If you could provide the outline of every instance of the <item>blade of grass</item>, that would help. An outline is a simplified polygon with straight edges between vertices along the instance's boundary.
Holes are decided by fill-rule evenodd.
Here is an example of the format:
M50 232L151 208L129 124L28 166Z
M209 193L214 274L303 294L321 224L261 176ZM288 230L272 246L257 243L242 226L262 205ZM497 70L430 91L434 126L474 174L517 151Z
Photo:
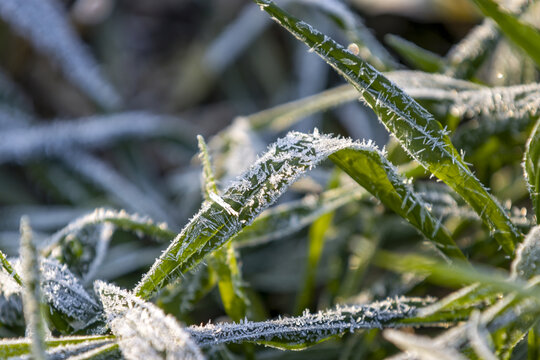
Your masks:
M390 45L400 56L404 58L406 62L416 69L431 73L441 72L445 65L444 59L438 55L415 44L401 37L390 34L386 34L385 39L386 43Z
M537 66L540 66L540 32L532 26L522 21L514 15L501 9L500 5L492 0L471 0L475 3L485 16L492 18L497 24L505 35L520 47L536 62Z
M102 302L106 316L106 320L113 333L118 339L119 346L124 356L129 359L157 359L162 358L171 359L202 360L203 356L199 348L193 341L185 329L181 327L174 317L164 314L162 310L150 303L145 302L132 294L115 286L97 280L94 284L94 290Z
M437 220L433 218L425 205L405 180L398 175L395 168L390 164L379 150L370 143L360 143L350 140L330 137L321 135L317 132L312 135L291 132L284 138L278 140L256 163L225 190L222 195L204 203L201 210L182 231L143 277L134 291L139 296L146 298L178 276L200 262L205 255L220 247L243 228L251 223L259 213L271 204L301 175L325 159L330 158L356 181L393 210L411 222L447 256L464 259L463 255L446 230Z
M368 105L372 107L388 130L397 138L410 155L432 173L451 187L466 200L481 217L503 249L509 254L513 254L515 246L521 239L522 235L511 222L504 210L472 173L452 144L447 134L438 121L403 91L370 65L348 51L327 36L314 29L310 25L291 16L269 0L253 0L276 21L319 55L358 90Z
M524 170L524 176L527 182L527 184L536 216L537 223L540 223L540 119L537 121L527 142L522 165Z
M243 281L237 259L237 254L234 248L234 242L228 242L224 247L215 251L209 258L209 263L212 269L216 272L218 279L218 286L222 302L226 312L235 322L246 317L249 302L242 286ZM214 195L219 198L219 194L214 174L208 149L203 137L199 135L197 138L199 146L199 157L203 166L203 193L206 201L211 201Z
M114 340L115 337L110 335L87 335L83 336L68 336L45 340L45 343L48 349L70 345L75 345L85 343L101 342ZM31 351L32 341L30 338L23 338L21 339L2 339L0 342L0 357L4 359L27 354Z
M309 308L311 301L312 301L315 284L317 269L322 253L327 234L326 234L333 220L334 212L328 212L313 222L309 229L308 237L309 241L307 259L305 270L304 280L296 300L295 313L297 315L301 314L303 310ZM331 189L339 186L339 173L336 171L330 180L328 187Z
M425 304L424 299L414 298L396 298L364 305L339 306L334 309L323 311L313 314L306 311L302 316L259 322L222 323L199 326L192 326L187 329L199 346L206 347L231 343L253 342L282 349L299 350L326 340L336 335L363 329L370 329L386 327L402 327L400 321L414 315L417 307Z
M1 250L0 253L0 260L4 269L17 283L17 284L22 286L23 284L21 279L10 263L5 255Z
M22 266L23 286L23 309L28 333L31 340L31 347L32 357L37 360L45 360L46 345L44 339L45 337L46 327L41 310L40 270L37 250L34 245L32 231L26 217L21 218L21 250L20 250Z

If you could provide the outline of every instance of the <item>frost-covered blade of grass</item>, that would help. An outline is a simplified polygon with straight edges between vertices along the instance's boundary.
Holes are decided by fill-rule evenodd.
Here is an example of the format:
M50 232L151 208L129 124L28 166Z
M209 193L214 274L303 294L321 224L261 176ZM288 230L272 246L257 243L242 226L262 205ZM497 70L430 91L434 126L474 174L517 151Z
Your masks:
M73 275L66 266L53 259L42 259L40 268L42 276L41 287L44 299L55 309L67 317L69 325L76 330L83 328L98 320L99 315L102 311L100 306L93 297L89 295L80 282L78 278Z
M408 220L437 245L440 250L449 257L464 259L463 255L443 226L433 218L425 205L406 181L397 174L396 170L373 144L353 142L349 139L343 139L320 135L317 131L313 135L292 132L269 147L267 152L241 176L226 189L220 197L204 203L200 211L186 226L144 276L135 289L136 294L145 298L200 262L204 256L219 248L243 228L250 224L264 209L270 205L300 176L327 158L331 159L361 185L393 210Z
M13 279L17 284L23 286L22 281L20 277L14 269L3 252L1 250L0 252L0 261L2 265L2 267Z
M401 327L400 320L414 316L417 307L426 303L421 299L396 298L364 305L339 306L334 309L323 311L313 314L306 311L302 316L259 322L243 321L239 323L233 323L209 324L201 326L191 326L187 330L199 346L206 347L222 344L249 342L253 342L284 349L301 349L328 339L336 335L363 329L377 329L391 327Z
M21 247L20 251L23 286L22 296L24 316L26 324L26 331L31 339L31 349L32 357L36 360L46 360L45 352L46 348L44 340L47 329L42 313L40 303L41 305L42 292L40 286L40 268L37 250L33 242L33 237L31 228L27 218L23 217L21 220L20 233L21 231Z
M495 23L491 19L486 19L479 25L474 28L458 43L451 48L445 58L448 64L444 73L449 76L468 79L474 75L484 61L493 50L500 37L500 34Z
M540 66L540 32L532 26L524 22L514 15L502 9L499 4L492 0L472 0L479 8L483 14L493 19L497 24L505 35L519 46L536 62L537 66Z
M424 336L420 336L394 330L386 330L383 334L385 338L407 353L407 359L430 360L436 359L445 360L466 360L466 358L455 349L448 346L441 345L433 342L431 338Z
M85 336L68 336L57 338L50 338L44 341L48 349L53 349L57 347L62 347L83 344L87 345L96 343L100 344L114 340L114 337L109 335L89 335ZM31 349L32 341L30 338L24 338L20 339L4 339L0 340L0 358L4 359L24 355L29 353Z
M457 146L466 151L470 151L476 148L492 136L506 134L517 134L522 132L530 126L540 115L540 103L538 99L540 94L540 84L532 84L489 88L459 92L449 99L449 112L461 119L472 119L457 130L452 139Z
M276 206L264 211L252 224L244 228L233 240L239 247L254 246L262 244L285 237L298 231L312 223L321 216L347 204L365 198L368 194L363 188L356 186L345 186L343 187L326 191L318 196L314 195L308 195L301 199Z
M331 19L344 30L348 40L358 46L359 56L371 64L380 71L387 71L401 67L398 61L392 57L392 56L365 25L360 17L339 0L296 0L294 1L316 7L330 15Z
M65 75L85 93L100 105L106 108L116 108L120 102L119 96L110 84L103 78L96 61L79 38L68 21L69 17L66 11L61 7L65 5L56 0L30 0L22 2L15 0L2 0L0 4L0 17L19 34L27 38L38 51L42 52L60 64Z
M14 278L14 277L2 269L0 269L0 325L8 327L19 327L25 324L24 323L22 297L22 283L18 283Z
M348 81L356 87L366 102L376 113L387 128L410 154L414 158L433 174L445 182L466 200L479 214L490 230L495 238L507 253L512 254L517 243L521 240L522 236L512 223L500 205L488 192L466 165L439 122L428 112L403 91L370 65L348 51L329 37L314 29L308 24L289 15L269 0L254 0L282 26L307 45L327 62Z
M128 359L153 360L162 359L204 359L197 345L193 341L187 331L183 329L171 315L165 315L162 310L150 303L145 302L130 293L115 286L97 280L93 285L103 305L108 323L113 333L117 337L120 348L124 356Z
M537 224L540 223L540 118L536 123L533 129L526 146L523 163L524 174L526 179L534 210L535 210Z
M246 316L249 302L242 285L243 281L234 246L231 241L222 248L215 251L209 258L209 264L216 273L218 278L218 286L222 302L227 314L235 321L238 321ZM198 135L199 153L199 157L203 167L203 194L206 201L216 200L220 198L208 149L203 137Z
M445 64L444 59L438 55L415 44L403 38L396 35L389 34L385 36L385 41L409 64L415 69L421 70L430 73L440 72L444 68Z
M147 236L152 239L158 242L168 242L174 238L176 234L172 231L168 229L166 223L156 223L148 217L128 213L123 210L118 211L109 209L99 208L90 213L75 220L52 235L47 240L47 245L42 251L45 256L49 256L63 239L73 236L87 228L106 223L111 224L118 228Z
M0 130L0 163L15 161L25 161L29 159L48 157L67 151L71 147L94 149L117 142L124 139L136 139L160 138L175 139L183 143L191 145L195 132L191 126L180 119L141 112L128 112L109 115L87 117L74 120L59 120L44 124L37 124L30 127Z

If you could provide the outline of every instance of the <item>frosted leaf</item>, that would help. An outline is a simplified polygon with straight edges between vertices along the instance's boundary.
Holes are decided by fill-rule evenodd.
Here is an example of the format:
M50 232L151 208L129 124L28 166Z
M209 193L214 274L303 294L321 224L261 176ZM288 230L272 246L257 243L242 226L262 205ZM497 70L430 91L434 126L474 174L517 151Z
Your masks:
M178 323L175 318L170 315L165 315L162 310L150 303L145 302L132 294L115 286L97 280L93 285L103 305L109 326L118 339L121 350L126 359L146 360L163 359L203 359L202 354L189 335Z
M482 324L480 320L480 314L478 311L474 311L471 315L467 324L467 333L472 347L480 359L487 360L496 360L497 358L493 353L491 348L492 344L490 344L491 340L490 334L485 327L485 324Z
M301 348L329 338L332 336L362 329L378 329L388 327L400 327L399 320L414 317L417 308L410 303L422 306L422 299L395 298L364 305L341 305L331 310L327 310L312 314L307 311L301 316L260 322L242 321L238 323L221 323L198 326L192 326L187 329L197 344L203 347L232 343L253 342L281 348Z
M119 211L98 208L91 213L75 220L59 231L54 234L47 240L48 244L43 252L52 256L69 265L70 270L86 282L93 277L104 258L112 235L116 227L134 232L139 235L146 235L159 241L169 241L176 235L167 228L166 224L155 224L150 218Z
M36 360L46 360L44 338L47 329L43 318L41 309L42 293L40 286L40 269L37 249L32 241L34 241L31 228L27 217L23 217L21 220L20 230L21 234L20 246L21 266L21 275L23 283L22 297L23 303L23 310L26 326L26 332L31 339L31 351L32 357Z
M430 214L422 200L417 197L409 183L398 175L397 171L372 142L355 142L351 140L322 135L316 131L312 134L290 132L286 137L279 139L243 174L236 179L220 196L238 215L232 215L216 202L204 202L198 214L196 214L144 276L134 292L144 298L173 280L180 274L192 268L207 254L220 247L243 228L248 225L265 209L276 201L292 183L322 161L340 151L340 155L332 158L338 165L348 169L355 156L367 162L377 174L377 179L372 179L372 173L359 175L356 179L376 196L384 200L389 207L413 223L430 239L434 239L442 251L457 257L463 256L445 230ZM353 169L350 174L353 178L365 169Z
M42 259L41 264L41 287L44 298L49 303L57 310L71 318L70 325L75 329L81 329L98 320L101 308L94 298L89 295L78 280L69 270L66 265L60 264L57 260L51 259Z
M523 242L518 245L515 258L511 266L511 276L514 278L519 278L527 280L532 278L537 275L540 275L540 226L537 226L530 230L530 231Z
M0 5L0 17L18 33L28 39L38 51L42 52L59 63L66 76L91 98L101 105L107 108L117 107L120 101L119 96L112 87L102 76L96 62L81 41L68 21L69 17L63 8L61 3L56 0L27 0L23 1L13 0L1 0Z
M210 156L214 159L215 177L221 180L222 184L227 184L247 169L249 165L257 160L257 154L265 148L264 144L257 134L252 130L251 125L245 118L239 117L234 120L232 124L222 131L219 135L212 138L208 145Z
M22 293L22 286L17 283L14 278L10 275L2 268L0 271L0 323L4 325L13 326L22 326L24 323L22 299L21 295ZM16 268L16 263L13 263Z
M161 137L175 137L181 139L187 139L193 132L191 126L177 118L142 112L127 112L109 115L85 117L72 120L58 120L48 123L40 123L27 127L22 128L6 129L0 132L0 163L11 161L25 161L29 159L47 157L61 154L72 147L95 149L125 139L141 139Z
M497 25L490 19L485 19L481 24L476 26L473 30L468 33L466 37L457 44L452 47L446 57L449 65L445 72L446 75L459 78L466 78L473 75L485 58L487 54L492 51L500 37Z
M450 140L447 130L426 110L401 89L372 66L344 49L344 47L304 22L286 13L271 1L264 9L268 13L282 26L312 49L358 90L364 100L375 112L383 124L399 141L402 146L412 157L433 174L450 186L467 201L480 216L491 231L493 236L508 254L513 253L515 245L522 239L522 235L510 220L498 202L474 175ZM357 62L357 65L348 65L343 62L343 57Z
M395 344L396 346L410 354L414 358L421 360L467 360L458 351L449 347L438 345L430 338L423 336L419 336L393 330L386 330L383 334L385 338Z
M156 223L149 217L136 214L130 214L123 210L118 211L104 208L97 208L92 212L75 220L51 236L48 240L48 247L53 246L67 236L75 234L86 227L104 223L110 223L122 229L136 232L140 235L144 234L152 237L159 241L169 241L174 234L165 223ZM46 249L46 252L51 251Z

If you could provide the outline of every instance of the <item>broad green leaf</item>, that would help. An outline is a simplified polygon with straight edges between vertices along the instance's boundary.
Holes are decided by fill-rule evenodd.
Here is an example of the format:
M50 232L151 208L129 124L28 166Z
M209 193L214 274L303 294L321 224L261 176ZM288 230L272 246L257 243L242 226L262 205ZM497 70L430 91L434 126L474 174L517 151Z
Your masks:
M519 46L536 62L537 66L540 66L540 32L532 26L522 21L514 15L502 9L499 4L492 0L471 0L477 5L484 15L493 19L501 29L503 33Z
M100 344L114 340L114 336L108 335L88 335L84 336L68 336L57 338L51 338L44 341L48 349L52 349L58 347L63 347L71 345L95 343ZM0 340L0 358L4 359L27 354L31 351L32 341L30 338L23 338L21 339L4 339Z
M23 290L22 295L24 316L26 324L26 331L31 338L31 347L32 357L37 360L46 360L45 352L46 346L44 341L46 328L41 309L40 267L39 264L38 253L33 242L33 237L28 218L24 217L21 220L20 233L21 231L21 248L20 252L23 283Z
M396 35L388 34L385 37L385 41L409 64L414 68L420 70L430 73L440 72L443 68L445 64L444 59L438 55Z
M401 327L401 320L414 316L417 307L425 305L425 300L417 298L395 298L364 305L342 305L332 309L312 314L307 311L301 316L260 322L242 321L238 323L226 323L210 324L199 326L191 326L187 330L197 344L202 347L207 347L222 344L252 342L282 349L297 350L302 349L341 334L357 330L387 327Z
M526 146L523 163L524 172L535 213L537 222L540 223L540 119L538 119L533 129Z
M201 210L182 231L143 277L135 289L136 294L145 298L200 262L205 255L220 247L243 228L251 223L260 212L270 205L301 175L325 159L330 158L356 181L390 208L408 220L437 245L442 252L450 257L465 259L443 226L433 218L424 203L414 192L410 184L398 175L395 169L378 149L370 143L359 143L346 139L334 138L316 133L311 135L291 132L285 137L274 143L264 155L224 191L222 195L204 203Z
M124 356L128 359L152 360L159 359L203 359L200 350L190 337L186 330L181 327L174 317L164 314L162 310L150 303L145 302L132 294L115 286L97 280L94 284L94 289L103 304L107 323L116 337L120 348Z
M466 200L479 214L491 231L494 237L508 254L512 254L516 244L520 241L522 236L512 223L502 208L470 170L452 144L447 134L438 121L403 91L370 65L348 51L329 37L314 29L308 24L293 17L282 10L270 0L254 0L257 4L281 25L302 41L327 62L348 81L356 87L368 105L372 107L388 130L397 138L410 155L436 176L445 182Z

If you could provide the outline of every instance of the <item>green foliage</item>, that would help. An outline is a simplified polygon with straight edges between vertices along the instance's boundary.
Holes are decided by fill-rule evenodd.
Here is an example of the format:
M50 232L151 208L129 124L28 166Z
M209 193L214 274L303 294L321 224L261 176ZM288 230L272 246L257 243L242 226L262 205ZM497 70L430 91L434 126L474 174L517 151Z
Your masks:
M337 0L257 0L237 13L231 10L185 33L197 40L168 49L148 62L138 53L136 71L124 72L125 61L108 53L122 38L154 28L162 4L120 3L99 9L113 17L95 29L78 22L81 16L99 16L83 1L29 0L22 6L15 0L0 1L0 34L0 158L0 359L293 359L362 358L535 359L539 353L540 283L540 84L534 63L540 64L540 37L534 23L539 4L518 0L501 5L492 0L472 0L486 17L443 56L397 35L386 35L386 43L414 70L406 70L376 38L356 10ZM139 107L141 102L166 101L150 108L182 113L182 117L127 110ZM202 1L196 7L210 13L223 13L218 2ZM349 83L340 86L326 71L327 64ZM152 53L152 45L142 36L137 51ZM50 60L66 79L51 79ZM148 92L116 85L146 83ZM287 11L318 24L324 33ZM300 41L285 40L282 27ZM214 102L224 92L228 95L218 108ZM272 18L281 27L266 32ZM14 65L20 57L32 71ZM311 63L312 51L326 62ZM306 46L302 50L290 56L292 46ZM179 81L172 74L175 66L181 67ZM231 118L233 109L249 114ZM525 52L515 52L506 37ZM119 72L107 80L104 71ZM289 101L273 107L265 102ZM176 20L176 11L165 11Z

